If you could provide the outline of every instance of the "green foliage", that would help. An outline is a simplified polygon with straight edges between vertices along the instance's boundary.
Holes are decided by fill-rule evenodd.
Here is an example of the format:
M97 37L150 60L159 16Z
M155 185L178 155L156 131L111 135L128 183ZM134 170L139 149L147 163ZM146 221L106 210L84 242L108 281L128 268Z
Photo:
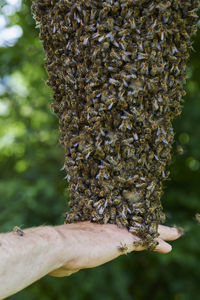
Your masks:
M68 196L67 189L67 182L63 179L64 175L60 170L63 164L64 154L62 149L58 142L59 133L58 128L58 122L50 107L52 100L52 93L45 84L47 77L44 67L44 54L30 10L31 1L27 0L22 3L22 9L9 17L10 22L9 26L17 24L23 28L23 35L13 47L0 47L0 89L1 93L0 106L0 162L1 166L0 199L0 231L10 231L16 225L24 227L37 226L43 224L62 224ZM84 270L67 278L52 278L47 276L19 293L9 298L14 300L37 299L45 300L54 299L86 300L137 299L166 299L183 300L198 299L199 291L199 271L200 267L199 252L200 226L195 219L195 214L200 211L200 149L199 144L200 120L200 59L199 55L200 43L200 32L198 32L194 44L196 51L192 52L188 70L187 93L182 114L174 123L176 138L174 145L174 157L171 169L171 180L165 184L165 194L162 200L164 209L167 213L167 224L172 225L176 223L185 229L184 237L173 243L174 248L172 253L165 255L144 252L129 254L96 269ZM178 155L176 149L181 145L183 149L183 155Z

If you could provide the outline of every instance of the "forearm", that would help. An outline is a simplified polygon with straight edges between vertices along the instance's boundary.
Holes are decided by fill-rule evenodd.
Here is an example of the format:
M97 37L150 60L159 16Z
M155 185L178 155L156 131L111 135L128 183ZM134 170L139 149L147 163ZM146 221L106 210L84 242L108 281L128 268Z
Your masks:
M55 228L57 227L45 226L40 226L42 227L31 228L24 230L24 235L20 236L15 232L0 234L0 299L10 296L44 276L53 270L58 268L63 265L62 256L65 250L66 255L67 249L64 249L63 239L59 232Z

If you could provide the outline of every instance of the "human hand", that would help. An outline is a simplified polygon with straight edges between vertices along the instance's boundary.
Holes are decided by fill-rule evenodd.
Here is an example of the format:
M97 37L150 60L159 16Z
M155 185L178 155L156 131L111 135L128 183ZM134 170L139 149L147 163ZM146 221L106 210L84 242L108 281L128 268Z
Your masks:
M69 235L71 236L70 243L70 251L73 255L70 260L68 254L65 260L65 253L63 253L63 266L51 272L49 275L59 277L68 276L82 269L96 267L116 258L121 255L129 252L145 250L147 248L140 246L137 242L142 240L140 238L132 234L125 228L120 228L113 224L99 224L86 221L87 222L80 222L72 224L63 225L56 227L58 231L63 238L63 244L66 240L66 248L69 248ZM159 238L157 238L158 244L154 251L161 253L169 253L172 249L171 245L164 241L171 241L175 240L181 236L180 232L177 228L160 225L158 227Z

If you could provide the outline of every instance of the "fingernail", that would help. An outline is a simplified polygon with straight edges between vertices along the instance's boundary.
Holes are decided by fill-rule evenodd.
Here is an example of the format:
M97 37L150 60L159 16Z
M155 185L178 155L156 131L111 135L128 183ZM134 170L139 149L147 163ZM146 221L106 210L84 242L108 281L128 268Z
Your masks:
M167 250L163 253L168 253L172 250L172 246L169 244L167 244L165 250Z
M170 244L163 242L165 243L160 244L159 242L159 244L155 249L156 252L163 253L168 253L172 250L172 246Z

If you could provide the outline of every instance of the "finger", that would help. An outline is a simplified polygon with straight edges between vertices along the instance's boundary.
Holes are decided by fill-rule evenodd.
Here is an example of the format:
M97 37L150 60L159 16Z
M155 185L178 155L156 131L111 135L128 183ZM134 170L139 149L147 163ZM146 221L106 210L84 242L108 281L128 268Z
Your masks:
M182 234L183 236L183 231L182 231L178 228L165 226L163 225L159 225L158 228L158 233L160 234L160 238L167 241L170 241L178 239Z
M158 244L154 250L155 251L161 253L168 253L172 250L172 246L164 241L160 238L157 239L157 240L159 244Z

